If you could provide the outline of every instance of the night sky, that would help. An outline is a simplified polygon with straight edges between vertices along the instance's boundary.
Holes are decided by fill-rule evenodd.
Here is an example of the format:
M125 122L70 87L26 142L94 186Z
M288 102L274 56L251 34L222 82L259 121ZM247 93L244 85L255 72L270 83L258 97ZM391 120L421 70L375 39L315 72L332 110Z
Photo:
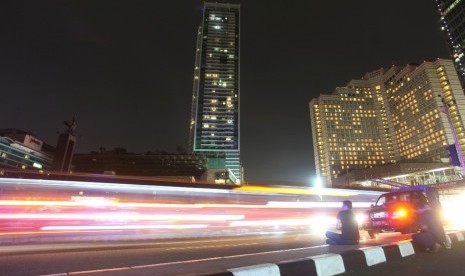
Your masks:
M156 0L136 1L80 1L18 1L12 0L0 2L0 85L1 105L0 128L19 128L33 133L49 144L56 145L57 131L65 131L64 121L76 116L78 137L76 150L81 153L104 148L124 147L131 152L141 153L158 149L174 153L179 144L187 148L191 101L196 34L202 15L200 1L160 1ZM242 0L241 6L241 154L247 180L252 183L291 185L307 185L315 174L308 104L311 99L321 94L330 93L338 86L343 86L352 79L361 77L367 72L384 67L449 57L439 26L439 20L432 0L357 0L315 1L303 0L281 1L259 0Z

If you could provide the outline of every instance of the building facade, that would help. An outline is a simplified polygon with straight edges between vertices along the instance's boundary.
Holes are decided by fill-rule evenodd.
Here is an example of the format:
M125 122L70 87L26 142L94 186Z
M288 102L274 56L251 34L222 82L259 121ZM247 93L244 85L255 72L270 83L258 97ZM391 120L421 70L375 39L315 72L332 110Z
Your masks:
M452 58L461 81L462 87L465 87L465 11L465 0L435 0L436 6L438 10L440 17L441 28L443 32Z
M206 155L210 163L214 169L215 160L223 158L226 167L235 179L237 183L241 183L240 131L240 5L236 4L214 3L205 2L204 6L202 23L198 30L194 73L189 145L192 152Z
M449 163L451 156L456 154L462 161L465 148L465 97L452 61L439 59L433 62L425 62L421 64L410 64L404 67L394 66L386 70L381 69L368 73L361 79L351 81L346 87L338 88L330 95L322 95L310 102L310 114L317 176L321 177L328 186L332 180L353 170L403 162L416 162Z
M0 132L0 167L9 170L13 169L14 170L18 169L23 170L50 170L52 165L55 149L51 146L43 142L31 133L16 129L2 129Z
M204 156L183 154L141 154L113 151L99 153L95 152L88 154L75 154L73 158L73 163L74 171L80 173L84 173L103 174L107 172L111 172L117 175L134 176L185 177L193 177L199 180L206 171L206 159Z

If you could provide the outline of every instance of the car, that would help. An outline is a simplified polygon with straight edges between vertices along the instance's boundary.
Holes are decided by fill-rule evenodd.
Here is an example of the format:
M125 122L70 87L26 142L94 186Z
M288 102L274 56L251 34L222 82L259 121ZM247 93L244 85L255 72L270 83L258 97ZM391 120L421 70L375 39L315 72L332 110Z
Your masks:
M401 190L390 192L380 195L375 204L366 212L366 216L364 221L362 224L362 228L367 231L370 237L375 238L380 232L400 232L404 234L417 232L420 227L419 214L420 210L430 204L428 200L428 196L424 190L418 189L420 190Z

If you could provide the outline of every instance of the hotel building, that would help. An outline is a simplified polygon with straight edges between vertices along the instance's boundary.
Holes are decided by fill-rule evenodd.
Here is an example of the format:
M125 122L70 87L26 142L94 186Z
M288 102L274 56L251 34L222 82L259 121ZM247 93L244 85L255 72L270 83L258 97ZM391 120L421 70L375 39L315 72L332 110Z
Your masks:
M240 138L240 18L240 5L235 4L215 3L206 2L204 5L202 22L197 34L197 44L194 73L189 145L190 149L193 153L199 153L207 156L209 168L225 167L236 183L241 183Z
M449 163L450 157L456 154L463 163L463 153L465 149L465 98L453 63L449 60L439 59L433 62L425 62L421 64L410 64L404 67L394 66L388 69L381 69L368 73L362 79L350 81L345 87L338 88L330 95L321 95L309 103L313 140L316 171L318 176L330 187L332 180L357 169L362 169L391 164L412 162Z

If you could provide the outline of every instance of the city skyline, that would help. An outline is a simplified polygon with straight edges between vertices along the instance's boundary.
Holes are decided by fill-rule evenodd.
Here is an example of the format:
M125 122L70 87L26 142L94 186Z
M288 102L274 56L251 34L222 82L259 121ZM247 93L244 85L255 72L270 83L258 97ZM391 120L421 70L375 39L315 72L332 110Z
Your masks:
M192 86L192 80L197 28L202 13L200 1L183 3L124 3L102 2L89 4L78 2L59 3L52 1L24 3L13 1L2 10L7 11L2 23L8 26L1 52L0 85L6 105L2 107L8 116L0 119L1 128L13 127L32 132L48 143L54 145L58 137L55 132L62 129L61 122L75 115L77 122L76 152L89 152L103 146L107 148L124 147L133 153L161 149L173 152L178 145L187 145ZM339 3L338 9L334 9L331 3L311 3L299 1L288 4L285 13L281 4L258 1L241 3L242 20L241 61L241 153L246 177L251 183L308 185L315 174L308 109L309 100L338 86L366 71L398 64L449 57L441 31L436 8L433 2L416 0L404 3L401 10L388 1L374 4L370 1L358 1L354 3ZM321 11L330 12L331 18ZM399 20L387 20L394 16ZM166 10L177 11L174 15Z

